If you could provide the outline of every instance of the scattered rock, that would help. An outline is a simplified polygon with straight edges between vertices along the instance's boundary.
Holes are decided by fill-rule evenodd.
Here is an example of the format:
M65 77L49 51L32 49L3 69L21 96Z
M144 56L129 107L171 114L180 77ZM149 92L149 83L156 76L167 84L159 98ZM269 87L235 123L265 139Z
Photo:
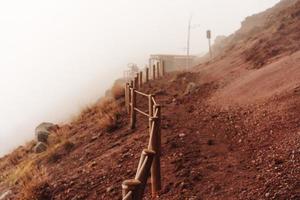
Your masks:
M50 132L46 131L38 131L40 132L36 132L35 136L36 134L36 140L39 142L47 143Z
M39 153L43 152L47 150L47 145L46 144L42 142L38 142L33 149L35 153Z
M107 187L106 189L106 193L107 191L108 193L112 191L113 191L113 187Z
M267 199L270 195L270 193L266 193L265 196Z
M196 83L192 82L191 82L189 83L188 83L187 87L184 93L184 95L190 94L194 92L197 88L197 87Z
M55 128L56 127L58 126L52 123L47 122L43 122L37 126L35 130L36 132L40 131L45 130L49 131Z
M6 191L0 195L0 200L5 200L8 196L12 194L12 191L10 190L8 190Z
M53 124L48 122L44 122L40 124L36 127L35 132L36 140L39 142L47 143L49 134L50 134L51 130L55 128L57 126Z
M187 135L184 133L180 133L179 136L181 138L185 137Z

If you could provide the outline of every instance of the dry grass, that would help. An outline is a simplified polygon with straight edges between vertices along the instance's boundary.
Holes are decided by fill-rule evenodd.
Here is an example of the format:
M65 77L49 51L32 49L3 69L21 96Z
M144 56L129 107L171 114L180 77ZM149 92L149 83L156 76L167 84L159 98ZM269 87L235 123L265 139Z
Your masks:
M32 178L22 185L22 188L19 194L22 198L22 200L48 200L52 199L51 191L51 187L47 180L48 178L47 174L45 170L41 170L43 171L36 171Z
M49 135L47 151L39 154L35 154L31 151L36 142L32 141L25 146L17 149L9 155L1 159L0 160L0 183L4 183L9 187L18 188L18 196L21 196L25 200L38 200L42 199L44 200L51 199L51 188L47 181L49 178L45 170L47 169L47 165L54 164L58 162L76 148L76 137L73 137L81 128L88 129L90 126L93 131L96 126L99 131L107 132L111 132L118 128L120 116L123 111L122 108L122 98L124 95L124 88L119 84L115 84L111 90L111 95L102 98L95 104L86 108L69 124L62 125L58 127Z
M125 93L124 87L123 85L118 83L119 82L116 82L111 89L111 94L113 98L117 100L123 97L124 97Z

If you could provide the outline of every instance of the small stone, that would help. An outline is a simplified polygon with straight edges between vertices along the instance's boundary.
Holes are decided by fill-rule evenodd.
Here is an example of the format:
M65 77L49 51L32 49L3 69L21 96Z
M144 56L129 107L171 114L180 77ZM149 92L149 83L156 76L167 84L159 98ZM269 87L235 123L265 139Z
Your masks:
M47 150L47 145L46 144L42 142L38 142L33 149L33 150L35 153L39 153L43 152Z
M107 189L106 187L106 192L108 192L108 193L112 191L113 189L113 187L108 187Z
M270 193L266 193L265 196L267 199L270 195Z
M179 136L181 138L185 137L187 135L184 133L180 133Z
M185 95L193 93L197 88L197 87L196 83L192 82L188 83L187 87L184 93Z

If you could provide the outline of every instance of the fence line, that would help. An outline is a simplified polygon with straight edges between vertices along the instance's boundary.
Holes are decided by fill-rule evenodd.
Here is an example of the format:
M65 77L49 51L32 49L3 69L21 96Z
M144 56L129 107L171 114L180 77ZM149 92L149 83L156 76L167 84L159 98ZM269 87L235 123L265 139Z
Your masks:
M130 128L133 129L136 127L137 113L139 113L149 118L149 137L148 148L143 150L139 161L136 174L134 179L125 180L122 184L122 194L123 200L142 200L148 177L151 175L151 188L152 196L155 197L162 187L161 174L160 158L161 154L161 106L157 103L153 94L147 94L139 91L143 84L148 82L150 80L149 73L149 68L145 68L145 81L143 81L143 72L138 72L134 78L129 82L125 83L125 106L128 113L130 117ZM152 79L160 78L161 76L165 75L164 63L160 60L158 64L152 66ZM148 113L141 110L137 107L137 103L136 99L137 95L140 95L147 98L148 104Z

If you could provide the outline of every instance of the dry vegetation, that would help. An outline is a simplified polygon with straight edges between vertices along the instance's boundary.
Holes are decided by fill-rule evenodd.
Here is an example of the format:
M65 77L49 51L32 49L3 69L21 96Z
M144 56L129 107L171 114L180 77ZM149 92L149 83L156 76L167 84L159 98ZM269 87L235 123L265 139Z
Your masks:
M32 149L35 144L34 140L25 145L20 147L11 153L11 154L0 159L0 186L3 186L7 188L18 188L18 198L20 197L24 200L44 200L51 199L51 193L49 189L47 168L47 164L54 164L58 162L72 151L76 146L76 141L72 141L72 131L70 131L70 126L79 125L87 121L92 125L96 125L101 130L105 132L110 132L118 128L118 120L121 110L121 103L119 100L124 94L123 88L120 84L115 84L110 91L110 95L102 98L92 106L86 108L69 124L61 125L50 134L49 138L47 151L40 154L34 154Z

